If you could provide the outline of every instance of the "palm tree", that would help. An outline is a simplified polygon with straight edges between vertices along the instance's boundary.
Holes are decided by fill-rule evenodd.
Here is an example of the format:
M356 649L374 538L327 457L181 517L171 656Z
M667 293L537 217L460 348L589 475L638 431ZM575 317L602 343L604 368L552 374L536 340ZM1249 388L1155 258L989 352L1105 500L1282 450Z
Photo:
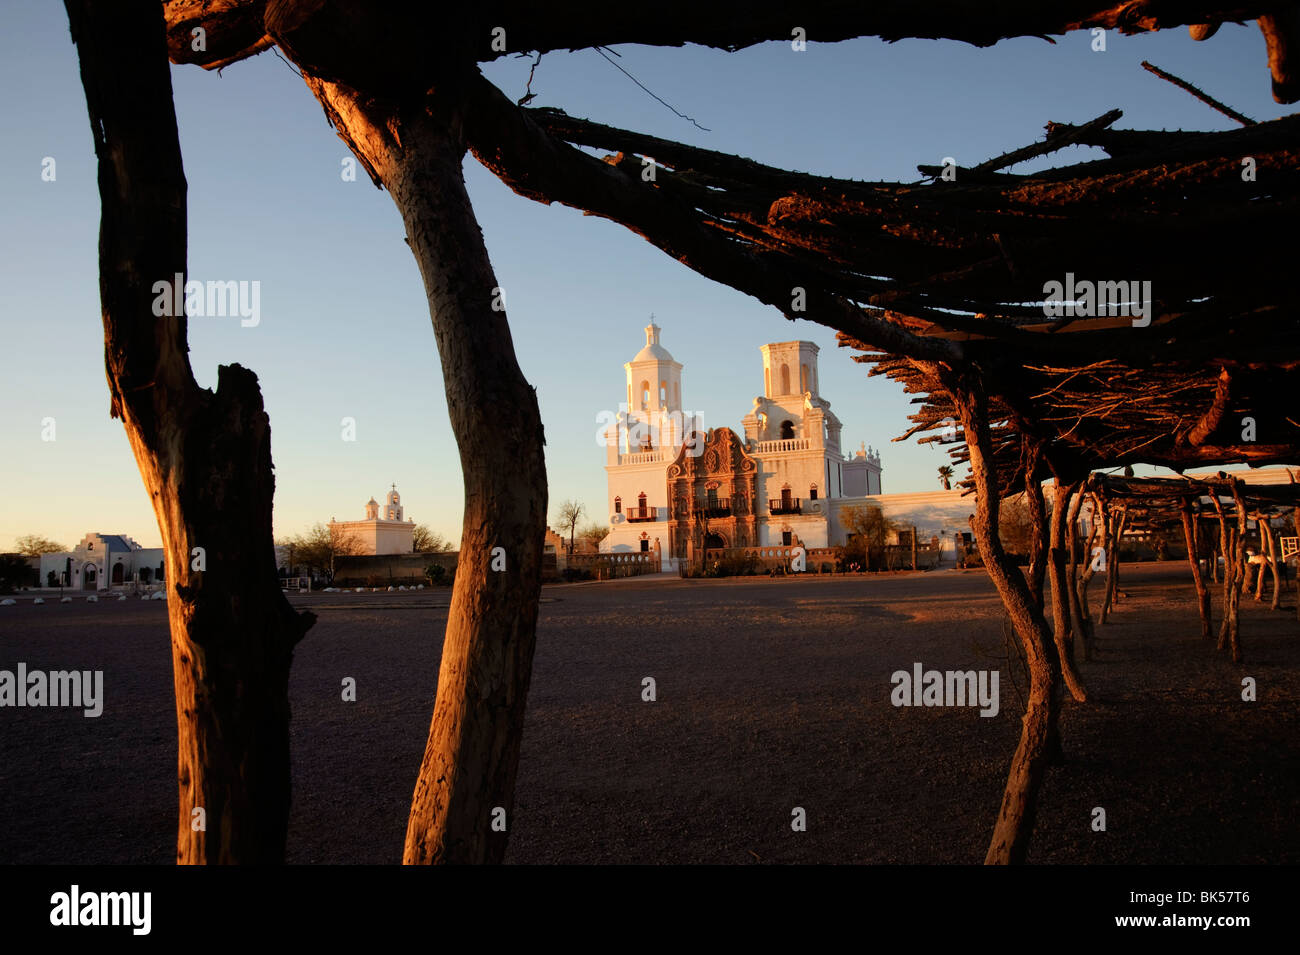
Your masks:
M939 479L942 485L944 490L951 490L951 480L954 474L953 466L945 465L938 468Z

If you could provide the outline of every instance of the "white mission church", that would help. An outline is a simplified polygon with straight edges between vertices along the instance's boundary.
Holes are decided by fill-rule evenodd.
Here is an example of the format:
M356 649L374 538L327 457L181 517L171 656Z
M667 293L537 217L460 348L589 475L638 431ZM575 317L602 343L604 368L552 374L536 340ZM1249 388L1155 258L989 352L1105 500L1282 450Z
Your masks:
M660 341L660 327L652 323L645 328L646 344L626 366L626 405L602 434L607 456L609 532L599 547L602 552L661 551L665 570L707 548L800 545L813 548L844 544L846 535L838 519L842 508L869 502L881 505L887 515L914 524L922 541L936 535L951 559L954 537L970 530L966 520L972 507L957 491L881 496L881 457L867 447L846 456L841 447L841 423L818 389L818 346L805 340L762 344L763 390L741 422L742 434L723 426L705 431L697 417L682 410L682 368Z

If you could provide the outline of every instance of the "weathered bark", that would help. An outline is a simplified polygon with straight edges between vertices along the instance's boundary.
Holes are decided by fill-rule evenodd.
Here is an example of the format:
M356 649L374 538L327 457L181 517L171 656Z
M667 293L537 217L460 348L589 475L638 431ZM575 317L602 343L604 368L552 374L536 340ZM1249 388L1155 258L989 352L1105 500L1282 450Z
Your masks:
M1027 463L1025 486L1025 500L1030 514L1030 546L1027 579L1030 595L1041 611L1044 607L1044 579L1049 557L1049 531L1044 496L1041 485L1035 476L1036 467L1040 452L1035 445L1026 452Z
M450 417L459 445L465 492L461 553L445 636L432 723L409 816L404 855L406 864L501 862L513 813L514 790L534 648L547 498L542 427L535 393L518 368L502 298L462 177L464 144L457 78L452 73L423 101L398 104L360 96L347 87L311 77L302 63L307 81L344 140L389 191L402 216L424 282L442 364Z
M1220 583L1218 561L1215 554L1222 552L1222 530L1220 527L1219 532L1219 539L1215 541L1209 549L1207 556L1207 563L1210 569L1210 576L1213 583Z
M1079 556L1078 521L1084 496L1081 487L1076 489L1070 502L1067 520L1068 547L1067 582L1068 607L1070 615L1070 629L1068 641L1072 654L1076 638L1082 646L1085 640L1082 616L1078 592L1078 566Z
M634 9L583 2L535 4L488 0L469 6L408 5L401 16L383 17L392 48L388 70L418 77L422 66L419 38L438 31L479 61L493 60L523 50L544 52L631 43L676 46L694 43L732 51L766 41L790 42L792 20L787 6L771 0L751 4L742 18L728 8L671 0L657 7L658 15L648 20ZM986 47L1006 38L1101 28L1133 33L1230 20L1248 20L1286 8L1285 0L1249 3L1225 2L1159 4L1114 0L1053 4L1017 0L984 10L959 0L945 0L922 8L906 2L846 5L838 0L818 0L801 5L798 20L811 41L832 42L863 36L878 36L891 41L906 38L950 38ZM164 0L169 12L171 49L177 62L198 63L211 68L257 53L269 43L261 13L280 4L264 0ZM209 41L202 51L193 51L189 28L201 24L209 30ZM500 26L509 44L497 43L491 28Z
M1047 624L1018 568L1008 559L998 535L998 482L993 466L993 450L988 421L988 407L982 384L972 375L957 375L944 369L940 372L949 383L949 391L960 414L969 451L969 462L976 493L976 511L972 520L976 541L986 566L1022 643L1031 680L1020 740L1011 763L997 822L985 860L986 864L1024 863L1032 831L1041 779L1048 762L1049 741L1055 733L1059 705L1056 692L1059 678L1059 662Z
M1117 589L1120 562L1119 557L1120 545L1127 520L1127 507L1121 507L1116 513L1108 515L1106 552L1107 560L1104 599L1100 617L1101 624L1105 624L1113 604Z
M1089 536L1084 548L1083 557L1084 569L1080 575L1076 592L1078 610L1082 625L1080 636L1083 644L1085 661L1090 661L1094 652L1095 636L1095 623L1091 614L1088 596L1090 582L1095 573L1093 562L1093 551L1099 540L1105 541L1107 519L1105 505L1099 497L1093 494L1093 516L1090 522Z
M1262 541L1265 546L1268 567L1271 572L1273 583L1273 592L1270 609L1275 610L1279 609L1281 584L1279 562L1280 564L1280 548L1277 542L1275 533L1271 525L1271 519L1263 515L1260 525Z
M1081 485L1063 485L1058 478L1054 484L1054 503L1050 520L1050 562L1048 566L1053 609L1053 635L1064 683L1076 701L1086 701L1086 689L1076 671L1074 663L1069 598L1067 594L1065 542L1070 496Z
M1201 570L1195 522L1190 499L1182 502L1181 515L1188 555L1198 599L1198 607L1201 624L1202 638L1207 640L1211 639L1211 613L1209 593Z
M271 521L274 484L269 425L254 374L238 365L220 367L216 393L197 387L187 356L185 316L155 318L153 284L186 272L186 188L172 97L162 8L151 0L125 0L112 4L66 0L96 150L102 211L99 256L106 367L113 416L121 418L156 515L163 540L179 741L178 764L179 802L177 860L183 863L262 863L283 861L290 797L288 677L293 649L315 618L291 609L276 580ZM198 828L200 808L207 828Z
M1247 522L1246 507L1238 484L1234 481L1232 491L1237 515L1236 546L1236 558L1240 573L1244 574L1246 564L1245 541ZM1238 588L1234 588L1231 624L1228 635L1230 649L1233 662L1242 663L1242 655L1239 634L1239 608L1241 592Z
M1233 493L1238 502L1238 526L1234 528L1228 524L1225 511L1216 494L1213 498L1220 523L1220 536L1224 565L1223 578L1224 600L1224 611L1216 646L1218 650L1230 649L1234 662L1241 662L1238 625L1241 590L1238 584L1244 561L1244 530L1245 526L1244 507L1240 505L1238 493L1234 487Z

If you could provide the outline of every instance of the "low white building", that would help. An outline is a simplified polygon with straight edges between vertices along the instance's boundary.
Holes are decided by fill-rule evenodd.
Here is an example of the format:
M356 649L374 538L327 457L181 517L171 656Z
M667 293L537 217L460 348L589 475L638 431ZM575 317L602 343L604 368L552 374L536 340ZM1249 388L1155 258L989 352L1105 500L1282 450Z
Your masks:
M331 531L352 537L360 543L362 555L377 555L411 553L413 549L414 519L405 519L399 495L394 484L386 496L386 501L382 508L373 497L365 504L365 520L337 522L332 518L329 524Z
M43 554L40 559L40 586L45 587L61 587L94 592L140 585L156 584L163 579L165 558L163 548L143 548L127 535L109 535L88 532L73 551Z

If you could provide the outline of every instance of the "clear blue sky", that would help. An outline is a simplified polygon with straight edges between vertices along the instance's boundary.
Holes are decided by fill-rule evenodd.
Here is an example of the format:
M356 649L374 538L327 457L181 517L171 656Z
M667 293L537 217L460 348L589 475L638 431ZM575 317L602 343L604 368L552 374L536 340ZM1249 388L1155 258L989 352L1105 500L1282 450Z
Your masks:
M172 67L189 197L189 277L261 281L261 323L243 328L236 318L190 320L191 361L201 386L215 386L217 365L237 361L258 373L272 425L277 536L319 521L360 518L364 501L397 483L409 516L458 541L462 506L461 474L424 292L394 204L366 180L342 182L341 161L349 155L300 79L270 52L215 73ZM985 51L955 42L860 40L794 51L784 42L737 52L621 46L621 64L664 99L712 131L703 133L653 100L593 51L546 55L536 73L534 104L799 170L863 179L916 180L915 166L951 156L967 165L1039 139L1046 121L1083 122L1117 106L1126 112L1118 127L1228 129L1230 121L1138 67L1143 57L1190 80L1258 120L1289 111L1271 102L1263 37L1253 25L1227 25L1209 43L1194 44L1182 30L1132 38L1109 34L1106 53L1092 52L1090 35L1008 41ZM762 384L759 345L802 337L821 345L821 390L843 422L846 448L864 441L882 450L884 491L932 490L945 455L927 446L889 442L907 427L908 399L897 385L867 375L819 324L790 322L743 294L701 278L618 225L517 197L469 158L465 174L507 306L521 367L538 391L546 433L551 506L572 496L584 502L593 518L605 517L604 451L595 442L598 412L616 408L624 390L623 364L639 349L650 312L663 328L663 343L683 365L683 403L713 426L738 426ZM161 539L121 424L108 415L97 285L98 199L86 111L63 6L46 0L7 0L0 21L0 78L5 136L0 144L0 410L0 551L29 531L73 545L88 530L127 534L149 547ZM510 97L522 96L531 58L508 58L485 71ZM340 418L357 419L357 442L341 440ZM41 181L42 159L55 158L57 181ZM42 441L42 418L56 421L56 441Z

